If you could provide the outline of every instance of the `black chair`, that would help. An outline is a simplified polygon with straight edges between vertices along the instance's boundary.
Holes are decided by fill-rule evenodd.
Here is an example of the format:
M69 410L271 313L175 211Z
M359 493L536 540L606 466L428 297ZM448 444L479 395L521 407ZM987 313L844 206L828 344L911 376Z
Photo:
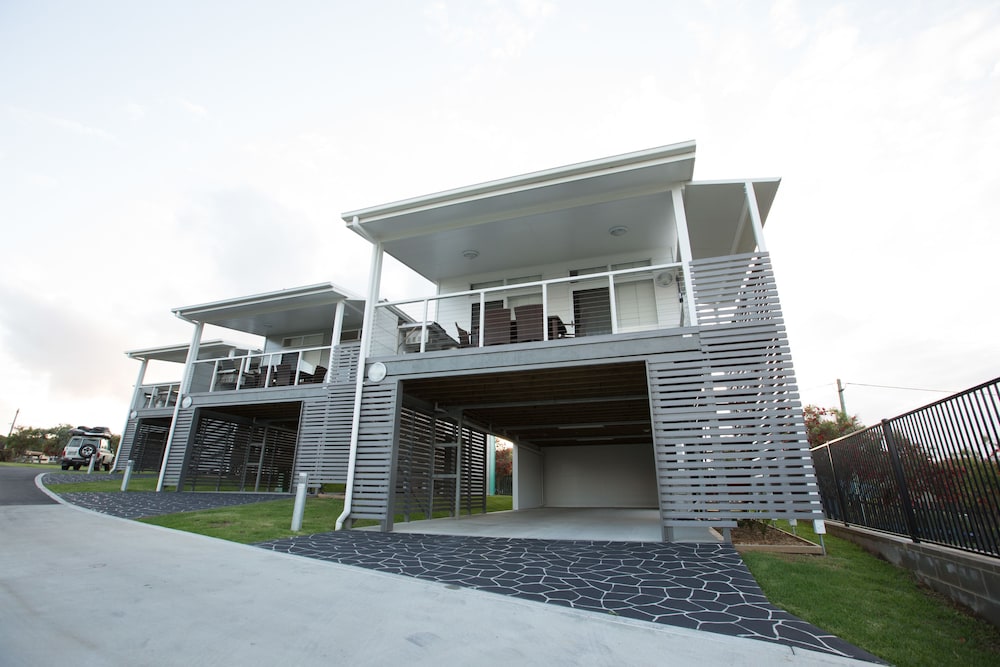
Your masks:
M516 333L516 339L517 343L543 340L544 331L543 316L543 308L542 304L531 304L527 305L516 306L514 310L517 324Z
M458 334L459 348L475 347L478 346L478 340L473 341L470 332L465 330L456 322L455 325Z

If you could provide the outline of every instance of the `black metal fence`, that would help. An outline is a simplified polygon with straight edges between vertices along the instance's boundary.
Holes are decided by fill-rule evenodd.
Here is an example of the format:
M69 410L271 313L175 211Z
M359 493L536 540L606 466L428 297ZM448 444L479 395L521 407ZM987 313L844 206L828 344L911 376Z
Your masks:
M1000 558L1000 377L971 389L812 449L812 455L824 508L828 518L908 537L917 542L930 542Z

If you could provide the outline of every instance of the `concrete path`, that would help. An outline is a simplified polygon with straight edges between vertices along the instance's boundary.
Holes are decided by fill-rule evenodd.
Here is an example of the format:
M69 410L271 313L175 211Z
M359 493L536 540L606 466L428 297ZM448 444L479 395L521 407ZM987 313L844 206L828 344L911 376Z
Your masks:
M0 507L0 665L72 664L77 665L162 665L305 664L328 660L336 664L456 664L635 665L686 664L713 665L841 665L865 663L790 647L598 615L478 591L278 553L120 519L62 505Z

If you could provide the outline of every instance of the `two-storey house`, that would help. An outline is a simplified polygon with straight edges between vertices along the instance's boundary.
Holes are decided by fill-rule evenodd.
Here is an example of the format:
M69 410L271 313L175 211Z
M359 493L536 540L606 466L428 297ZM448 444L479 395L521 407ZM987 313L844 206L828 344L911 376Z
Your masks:
M346 505L341 524L368 517L391 531L395 515L477 512L484 508L487 433L514 442L514 508L658 508L664 539L676 539L683 528L713 526L725 529L742 517L822 518L790 355L763 229L780 181L776 178L694 181L695 143L688 142L538 172L344 213L343 221L372 244L371 270L362 327L359 408L352 416ZM433 293L416 299L385 300L381 282L384 255L392 256L437 286ZM400 323L397 349L376 348L373 325L389 310L407 312L413 321Z

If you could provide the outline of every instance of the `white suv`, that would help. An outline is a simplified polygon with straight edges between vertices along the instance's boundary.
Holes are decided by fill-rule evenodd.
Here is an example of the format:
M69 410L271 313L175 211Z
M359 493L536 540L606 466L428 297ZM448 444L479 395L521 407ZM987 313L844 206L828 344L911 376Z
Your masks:
M71 465L76 470L89 463L92 456L95 457L95 470L103 466L105 471L110 471L114 461L115 455L110 446L111 432L107 427L97 427L93 428L80 427L70 430L71 438L62 453L61 462L61 470L68 470Z

